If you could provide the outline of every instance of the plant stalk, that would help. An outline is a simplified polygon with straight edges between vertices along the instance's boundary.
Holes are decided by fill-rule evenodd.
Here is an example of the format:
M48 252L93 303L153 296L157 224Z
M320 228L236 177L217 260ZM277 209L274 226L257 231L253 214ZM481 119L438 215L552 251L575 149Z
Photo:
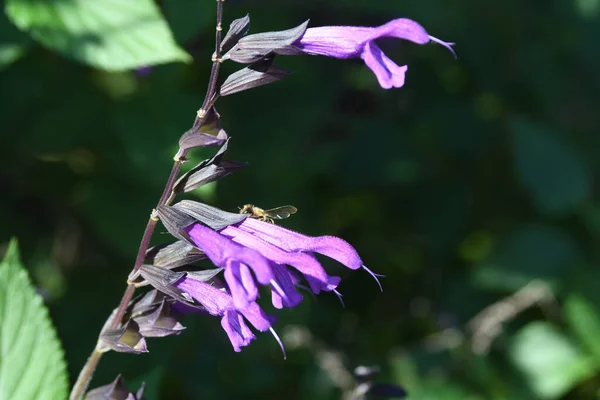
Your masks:
M207 109L213 106L218 96L217 89L218 76L221 62L221 52L223 5L224 0L217 0L217 20L215 40L215 51L212 60L212 66L206 94L202 104L201 110L207 111ZM96 348L93 352L80 372L76 382L72 389L69 400L80 400L86 391L103 353ZM156 208L163 206L171 199L173 189L188 150L181 150L172 168ZM142 237L132 272L137 272L144 261L157 221L150 216ZM107 329L114 329L118 327L135 292L135 286L129 283ZM204 122L203 115L199 112L194 122L194 128L199 129Z
M86 390L97 366L101 358L103 353L96 348L88 359L86 363L82 369L79 374L76 382L72 390L70 395L69 400L79 400L83 394Z

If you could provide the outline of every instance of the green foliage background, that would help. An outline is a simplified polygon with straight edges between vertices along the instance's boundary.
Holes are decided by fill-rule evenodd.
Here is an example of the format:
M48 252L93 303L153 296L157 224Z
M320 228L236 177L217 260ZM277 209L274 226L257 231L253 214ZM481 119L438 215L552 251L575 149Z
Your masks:
M413 399L600 399L600 251L600 206L595 179L600 169L600 45L600 0L547 1L407 1L338 0L240 1L225 2L226 21L251 13L251 32L290 28L309 18L312 25L377 25L398 17L409 17L423 24L430 34L456 43L457 61L438 45L419 46L397 41L382 42L391 59L409 64L406 87L385 92L360 60L345 61L316 57L281 57L277 63L296 72L284 81L219 100L225 130L231 135L230 158L250 163L244 170L193 195L230 211L248 202L268 207L294 203L300 212L282 224L309 234L334 234L352 242L370 268L385 275L383 294L364 272L350 272L330 262L326 268L343 276L344 309L334 296L309 297L296 310L280 312L276 329L283 335L290 325L302 325L329 348L341 352L349 369L361 364L382 366L381 380L405 385ZM169 171L179 135L190 126L204 94L213 48L214 0L165 0L157 2L176 42L161 43L142 29L131 32L111 22L123 20L122 1L103 0L103 5L74 19L83 20L96 12L106 25L93 28L100 41L66 32L65 26L78 32L85 28L67 22L28 34L18 31L5 15L0 16L0 76L2 143L0 150L0 243L19 237L24 261L47 302L65 349L71 377L75 377L95 344L97 334L121 294L149 213L156 202ZM188 328L181 336L150 341L148 355L107 354L92 385L108 384L120 371L132 386L147 379L150 398L213 399L336 399L341 395L319 363L319 353L290 348L286 362L268 333L239 354L233 352L216 318L194 316L183 321ZM528 306L502 324L488 349L474 349L472 322L477 313L521 290ZM193 63L171 63L153 67L148 77L106 66L117 60L132 68L131 53L148 63L189 59L174 43L193 55ZM68 0L5 0L19 12L33 4L69 4ZM140 21L150 18L161 32L169 33L158 14L130 7ZM110 46L124 42L132 49L124 56ZM225 63L222 69L226 75L242 66ZM170 240L160 228L155 242ZM209 150L193 154L198 159L210 155ZM21 28L31 23L19 13ZM494 308L486 321L499 317Z

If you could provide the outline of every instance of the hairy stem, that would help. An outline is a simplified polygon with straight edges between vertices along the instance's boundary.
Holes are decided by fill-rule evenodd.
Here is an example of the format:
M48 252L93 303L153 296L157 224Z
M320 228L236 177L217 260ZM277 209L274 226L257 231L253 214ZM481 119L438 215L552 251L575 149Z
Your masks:
M203 117L208 108L212 107L218 96L217 89L218 76L221 62L221 51L223 4L224 0L217 0L217 20L215 40L215 51L212 58L213 62L206 94L201 107L202 113L198 112L193 127L199 130L204 122ZM95 349L80 372L70 395L69 400L79 400L85 393L103 353ZM188 151L180 150L179 155L172 168L156 208L164 205L171 199L174 186ZM142 237L132 272L137 272L144 261L157 221L151 216L148 221ZM117 309L107 329L113 329L119 326L135 291L135 286L128 284Z
M95 349L91 355L83 368L80 372L77 381L72 390L70 395L69 400L79 400L81 396L85 391L101 358L103 353L98 350L99 349Z

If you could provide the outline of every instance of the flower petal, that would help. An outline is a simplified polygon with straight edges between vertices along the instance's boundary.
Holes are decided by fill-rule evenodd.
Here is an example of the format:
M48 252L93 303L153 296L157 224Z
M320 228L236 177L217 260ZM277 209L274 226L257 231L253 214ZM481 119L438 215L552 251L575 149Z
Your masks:
M240 352L242 347L247 346L250 342L256 338L255 336L246 324L241 314L235 310L229 310L225 312L221 321L221 325L227 334L230 341L235 351Z
M228 260L237 260L250 267L261 284L268 284L274 277L270 267L269 261L258 252L252 249L241 246L228 238L213 230L198 223L189 226L186 230L190 238L199 249L203 251L214 264L221 267L225 267Z
M302 295L297 292L289 272L286 266L273 263L272 267L275 277L275 281L283 293L281 293L273 287L272 292L272 303L275 308L280 309L284 306L289 308L294 307L300 303L303 298Z
M403 87L405 80L405 74L407 70L407 65L399 66L386 56L380 48L373 42L367 43L361 56L367 65L375 74L381 87L385 89L389 89L393 87L398 88Z
M288 252L316 252L327 256L343 264L348 268L355 270L360 268L363 264L357 252L349 243L338 237L328 236L311 237L283 228L279 226L251 218L248 218L237 225L224 228L227 229L236 227Z
M232 240L242 245L257 251L268 259L280 264L287 264L294 267L305 276L313 291L318 294L322 290L326 290L329 278L326 272L316 258L310 254L304 253L300 251L293 251L289 252L276 245L262 239L235 226L229 226L219 231L224 235L232 238ZM267 223L264 224L273 225Z
M247 345L256 338L245 322L244 318L250 322L258 331L267 331L275 321L275 318L265 313L256 302L248 302L244 308L238 309L235 307L233 299L224 289L220 289L204 282L185 277L175 284L180 289L186 292L204 306L207 312L216 316L222 316L221 325L226 332L236 352L240 351L242 347ZM239 276L243 276L250 272L240 272Z
M224 273L225 280L227 283L232 296L235 307L239 309L247 307L250 302L255 301L258 296L258 290L253 279L249 281L243 279L241 270L242 264L237 261L232 261L226 266Z
M206 283L185 277L175 284L179 289L187 293L201 304L209 314L220 316L228 309L233 307L232 297L225 291Z
M373 29L372 36L368 39L372 40L384 37L392 37L411 41L415 43L423 45L429 42L430 38L425 29L418 23L412 20L404 18L399 18Z
M256 328L256 329L263 332L269 330L272 324L275 324L276 318L265 313L261 308L256 302L251 302L249 306L238 311Z
M369 39L372 34L373 28L348 27L340 26L328 26L324 27L309 28L295 45L300 48L306 53L343 59L357 57L360 53L365 42Z

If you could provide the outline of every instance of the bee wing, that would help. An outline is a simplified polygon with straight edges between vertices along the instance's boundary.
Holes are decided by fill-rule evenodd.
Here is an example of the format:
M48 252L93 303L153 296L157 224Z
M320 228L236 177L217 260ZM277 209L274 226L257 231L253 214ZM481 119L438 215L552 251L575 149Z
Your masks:
M265 215L268 217L275 219L284 219L297 212L297 208L293 206L289 205L278 207L272 209L266 210L265 211Z

